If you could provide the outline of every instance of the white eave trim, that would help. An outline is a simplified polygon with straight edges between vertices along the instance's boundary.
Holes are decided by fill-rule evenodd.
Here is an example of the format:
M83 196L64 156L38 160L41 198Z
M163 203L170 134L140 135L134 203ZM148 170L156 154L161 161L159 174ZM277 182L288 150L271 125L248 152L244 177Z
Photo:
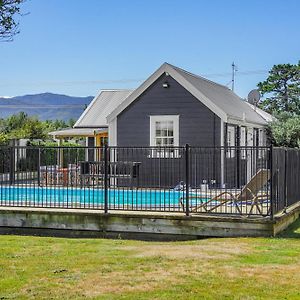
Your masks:
M243 120L235 118L229 116L228 119L227 123L230 124L232 124L242 126L250 127L263 128L267 126L267 121L265 124L252 122L251 121Z
M189 82L174 69L166 63L165 63L156 71L144 82L125 99L112 113L107 116L107 122L110 123L114 119L125 109L134 101L148 88L164 73L168 73L172 77L187 90L201 102L225 122L227 122L227 114L206 97L206 96L197 89Z
M79 118L76 122L73 127L75 128L76 127L79 125L80 126L79 124L86 115L90 110L93 106L94 104L97 100L100 95L101 95L102 91L102 89L94 98L83 112Z

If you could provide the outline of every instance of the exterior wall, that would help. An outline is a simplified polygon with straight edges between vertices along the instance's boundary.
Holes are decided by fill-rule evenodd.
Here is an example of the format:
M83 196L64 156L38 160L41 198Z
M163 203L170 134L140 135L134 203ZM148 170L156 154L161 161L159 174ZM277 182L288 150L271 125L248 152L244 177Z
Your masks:
M179 115L179 146L183 146L188 143L192 146L209 147L219 147L221 141L220 134L221 122L220 118L211 111L170 76L163 75L158 80L124 111L117 118L117 144L119 147L136 146L150 146L150 115ZM125 156L121 149L117 155L118 160L131 161L129 160L141 162L140 173L140 185L144 186L161 187L174 187L179 181L185 181L185 165L184 156L180 156L176 159L160 158L152 158L149 152L142 155L131 155L127 152ZM213 179L218 183L220 182L220 156L214 155L207 159L203 159L201 167L198 162L191 162L191 172L198 172L197 180L191 183L194 186L199 186L205 180L208 182ZM163 88L161 84L168 82L170 88ZM214 171L207 174L207 169L211 169ZM126 185L126 183L119 180L119 184ZM175 174L170 176L170 171ZM148 178L151 173L153 178ZM214 157L214 161L212 163L212 157Z
M149 88L117 117L117 142L118 146L149 146L150 142L150 115L179 115L179 145L184 145L187 143L193 146L220 146L220 118L218 117L170 76L163 75ZM169 83L169 88L163 88L162 85L165 81Z
M267 161L265 156L267 152L264 147L262 151L263 155L260 157L258 148L252 149L253 150L248 150L242 155L242 149L237 149L231 152L233 153L232 157L226 155L226 151L225 150L224 167L224 182L227 188L238 188L243 185L245 185L258 170L268 168ZM225 148L227 145L227 130L228 126L233 126L235 129L235 146L239 147L243 145L241 145L241 136L240 138L241 126L246 127L246 146L253 147L262 146L267 147L265 135L266 135L265 128L261 134L264 134L264 141L263 145L259 145L259 140L258 133L260 129L254 125L250 127L248 126L232 124L228 123L229 124L225 124L224 130L224 134ZM248 132L251 128L253 131L252 141L250 142L248 138Z

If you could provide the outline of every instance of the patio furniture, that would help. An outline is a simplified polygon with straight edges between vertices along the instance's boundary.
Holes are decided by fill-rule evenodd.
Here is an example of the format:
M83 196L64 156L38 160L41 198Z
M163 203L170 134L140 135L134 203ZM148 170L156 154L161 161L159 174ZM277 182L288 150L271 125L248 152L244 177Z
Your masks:
M79 186L81 182L80 179L81 181L80 175L81 169L79 164L68 164L68 185L71 186Z
M56 181L57 169L58 171L59 166L57 165L47 165L43 166L40 166L39 170L40 176L40 185L42 186L53 185Z
M130 186L133 187L133 180L136 180L136 185L139 186L139 170L141 162L116 161L118 162L108 162L108 165L106 177L109 181L109 185L112 183L110 179L121 179L121 180L125 179L130 181ZM80 163L81 187L85 184L90 184L92 181L92 185L99 184L104 181L105 177L105 169L103 161L86 161Z
M248 215L252 213L254 207L256 207L260 214L262 214L262 210L259 206L263 201L268 200L268 195L261 191L267 184L270 179L270 170L264 169L260 169L243 187L239 193L234 193L230 191L224 191L215 196L209 200L202 203L191 208L190 212L196 212L203 209L207 212L211 212L223 205L233 203L239 213L242 214L242 211L240 207L241 204L251 205ZM180 197L180 204L184 209L184 197ZM202 200L200 196L190 196L189 199L197 199L197 198Z
M41 166L40 169L40 184L41 186L60 185L66 186L71 185L76 185L77 179L76 175L79 174L79 167L75 164L69 164L68 167L59 167L59 165L53 165Z

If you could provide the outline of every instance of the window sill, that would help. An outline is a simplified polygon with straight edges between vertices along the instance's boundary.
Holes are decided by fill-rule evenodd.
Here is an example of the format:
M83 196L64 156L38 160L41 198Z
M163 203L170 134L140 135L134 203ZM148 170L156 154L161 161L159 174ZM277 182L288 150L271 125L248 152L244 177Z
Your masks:
M153 159L178 159L182 158L182 156L178 154L171 154L173 155L167 154L150 154L146 157Z

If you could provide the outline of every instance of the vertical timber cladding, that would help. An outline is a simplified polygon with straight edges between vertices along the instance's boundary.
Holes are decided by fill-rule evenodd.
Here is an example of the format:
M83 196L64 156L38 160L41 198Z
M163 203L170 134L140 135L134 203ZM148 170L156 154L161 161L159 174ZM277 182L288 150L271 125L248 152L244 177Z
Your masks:
M205 179L208 184L212 180L216 181L215 185L220 183L221 161L220 149L213 150L214 147L220 147L220 136L221 122L220 118L216 115L171 77L164 74L117 117L117 139L119 147L141 146L150 147L150 116L161 115L179 115L179 146L183 146L187 144L198 147L206 147L206 149L192 149L190 157L191 164L190 168L191 172L190 178L191 182L191 186L199 186ZM139 154L126 152L122 154L125 150L120 149L118 155L118 160L129 160L141 162L140 171L140 184L144 186L161 187L173 187L180 181L184 181L185 164L184 159L184 155L179 155L178 158L153 158L148 150L139 151ZM169 88L163 88L163 83L168 82Z

